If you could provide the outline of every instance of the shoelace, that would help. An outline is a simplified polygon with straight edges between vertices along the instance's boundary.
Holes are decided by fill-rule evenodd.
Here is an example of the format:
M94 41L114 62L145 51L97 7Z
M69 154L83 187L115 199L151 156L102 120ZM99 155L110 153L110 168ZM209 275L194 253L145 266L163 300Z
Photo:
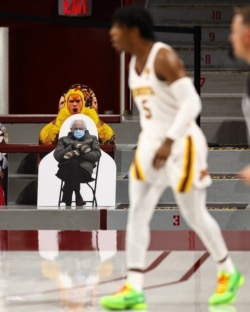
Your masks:
M222 274L222 275L218 277L218 285L216 291L216 293L220 293L218 294L224 293L227 288L229 280L229 276L225 274Z

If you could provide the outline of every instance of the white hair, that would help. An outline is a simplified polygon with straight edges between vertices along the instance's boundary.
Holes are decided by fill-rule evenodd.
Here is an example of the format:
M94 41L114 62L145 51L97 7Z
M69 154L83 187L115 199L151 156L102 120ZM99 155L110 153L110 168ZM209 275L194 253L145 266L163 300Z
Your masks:
M71 130L76 122L81 122L82 123L84 128L86 129L87 128L86 125L85 121L82 119L76 119L72 121L70 125L70 128Z

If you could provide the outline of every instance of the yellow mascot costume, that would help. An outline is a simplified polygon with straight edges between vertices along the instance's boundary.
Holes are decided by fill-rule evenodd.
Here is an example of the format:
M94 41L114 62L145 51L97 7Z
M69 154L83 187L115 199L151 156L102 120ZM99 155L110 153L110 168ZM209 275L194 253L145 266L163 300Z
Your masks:
M96 97L94 93L88 86L79 84L74 84L68 89L64 92L59 101L58 114L55 120L44 126L41 130L39 136L39 143L42 144L49 144L49 145L57 143L58 135L61 127L64 121L70 116L74 114L83 114L89 116L93 120L96 125L98 132L98 136L100 144L115 144L115 135L113 129L109 125L105 123L99 118L98 113L98 106Z

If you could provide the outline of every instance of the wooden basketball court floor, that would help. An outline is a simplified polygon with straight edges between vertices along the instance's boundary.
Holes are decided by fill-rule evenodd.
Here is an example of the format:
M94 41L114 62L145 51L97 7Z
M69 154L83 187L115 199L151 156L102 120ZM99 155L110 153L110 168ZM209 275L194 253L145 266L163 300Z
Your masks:
M121 287L126 273L125 266L125 230L64 231L52 230L1 230L0 235L0 312L42 312L49 311L53 312L68 311L80 312L85 311L104 311L99 305L99 300L101 296L115 292ZM206 302L215 288L216 276L215 264L205 250L199 240L192 231L157 231L153 230L147 258L147 263L145 271L145 292L148 304L148 311L153 312L246 312L250 311L250 232L242 230L238 231L223 231L227 243L234 261L245 276L245 285L239 290L237 299L233 305L217 307L209 307Z

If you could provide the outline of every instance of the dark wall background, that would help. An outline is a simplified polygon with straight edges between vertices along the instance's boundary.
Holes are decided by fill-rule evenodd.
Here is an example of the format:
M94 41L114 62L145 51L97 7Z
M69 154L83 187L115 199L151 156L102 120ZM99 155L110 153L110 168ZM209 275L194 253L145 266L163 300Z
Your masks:
M69 26L70 23L76 21L75 18L64 17L60 18L57 13L57 0L10 0L6 1L0 0L0 26L9 26L9 114L56 114L59 98L64 89L73 83L83 83L91 87L96 94L99 105L99 113L103 114L106 110L111 110L116 114L120 114L119 93L119 56L111 46L108 34L109 29L108 24L115 9L120 6L121 2L117 0L93 0L93 16L82 18L93 26Z
M37 26L33 27L11 27L9 33L9 101L10 105L8 113L15 114L51 114L56 113L60 95L69 86L74 83L83 83L91 87L96 94L99 106L99 113L104 113L105 110L113 110L114 113L119 113L119 58L117 54L110 45L107 29L95 28L82 28L51 26Z

